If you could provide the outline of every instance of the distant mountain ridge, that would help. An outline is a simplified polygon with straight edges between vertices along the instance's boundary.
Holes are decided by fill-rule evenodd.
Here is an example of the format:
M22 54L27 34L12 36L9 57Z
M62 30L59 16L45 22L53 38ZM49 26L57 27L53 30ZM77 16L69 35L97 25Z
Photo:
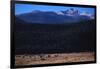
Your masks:
M71 9L69 10L56 12L52 11L43 11L35 10L31 12L25 13L18 15L16 15L16 17L26 22L33 23L40 23L43 24L41 23L48 24L59 24L70 23L74 23L84 21L90 20L94 19L94 17L91 13L91 15L86 13L80 13L80 11L78 10Z

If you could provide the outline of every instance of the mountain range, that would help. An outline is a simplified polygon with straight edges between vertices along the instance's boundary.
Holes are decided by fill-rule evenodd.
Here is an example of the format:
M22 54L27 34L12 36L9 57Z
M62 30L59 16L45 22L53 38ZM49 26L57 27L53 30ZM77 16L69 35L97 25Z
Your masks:
M18 18L21 20L22 20L28 23L33 23L48 24L60 24L71 23L75 23L79 22L86 21L94 19L94 15L92 14L84 13L80 13L80 11L79 10L69 9L68 10L56 12L52 11L43 11L35 10L31 12L20 14L15 16Z
M82 52L86 52L95 51L95 38L96 26L94 16L92 13L91 15L87 13L82 13L78 10L71 9L69 10L56 12L52 11L43 11L35 10L31 12L20 14L15 16L15 31L14 31L15 51L16 54L37 54L46 53L44 54L53 53L61 53Z

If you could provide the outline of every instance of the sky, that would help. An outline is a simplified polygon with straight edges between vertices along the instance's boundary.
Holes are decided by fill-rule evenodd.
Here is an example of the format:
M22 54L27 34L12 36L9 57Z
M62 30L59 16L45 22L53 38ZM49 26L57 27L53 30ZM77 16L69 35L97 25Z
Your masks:
M62 11L72 8L77 9L81 12L79 13L83 13L86 12L84 13L94 14L94 10L96 9L92 8L88 8L78 7L73 7L67 6L69 7L65 6L67 7L63 6L54 6L46 5L42 5L28 4L15 4L15 15L18 15L23 13L27 13L35 10L46 11L56 11L54 12Z

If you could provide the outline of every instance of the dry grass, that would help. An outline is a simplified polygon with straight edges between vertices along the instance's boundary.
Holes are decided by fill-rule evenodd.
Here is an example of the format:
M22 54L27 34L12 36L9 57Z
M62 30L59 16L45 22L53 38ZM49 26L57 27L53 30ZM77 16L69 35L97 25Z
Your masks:
M25 65L32 65L43 64L47 64L60 63L64 63L77 62L93 61L95 60L94 55L95 55L94 52L83 52L79 53L63 53L59 54L61 53L49 54L41 54L33 55L35 54L31 55L16 55L15 58L15 65L17 66L19 66L22 65L20 66Z

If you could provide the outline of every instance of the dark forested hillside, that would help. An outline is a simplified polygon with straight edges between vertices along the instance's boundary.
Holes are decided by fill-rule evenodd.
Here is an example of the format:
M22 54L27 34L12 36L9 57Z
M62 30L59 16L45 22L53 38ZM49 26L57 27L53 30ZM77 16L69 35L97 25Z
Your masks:
M30 54L47 53L66 53L75 52L90 51L94 51L95 49L95 21L93 20L84 21L79 23L75 23L69 24L71 23L59 24L43 24L31 23L27 23L17 18L16 17L15 24L15 36L14 34L15 40L15 53L18 54Z

